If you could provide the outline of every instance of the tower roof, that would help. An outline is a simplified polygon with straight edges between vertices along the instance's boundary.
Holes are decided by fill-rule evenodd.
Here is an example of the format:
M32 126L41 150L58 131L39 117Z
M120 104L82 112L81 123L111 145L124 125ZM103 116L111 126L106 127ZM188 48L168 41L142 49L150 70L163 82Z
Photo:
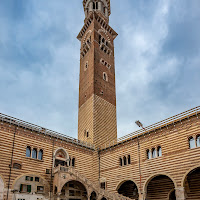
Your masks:
M110 15L111 14L110 1L111 0L101 0L103 1L107 4L108 8L108 14ZM84 10L85 11L87 1L90 1L88 0L83 0L83 4Z

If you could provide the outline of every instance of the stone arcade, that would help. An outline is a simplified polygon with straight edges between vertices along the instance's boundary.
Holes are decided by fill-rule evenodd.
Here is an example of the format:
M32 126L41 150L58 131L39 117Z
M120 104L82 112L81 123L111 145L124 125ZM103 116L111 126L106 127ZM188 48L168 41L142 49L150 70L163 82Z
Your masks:
M110 0L84 0L83 4L85 15L84 25L77 37L81 42L80 63L79 107L78 128L78 140L45 128L26 122L4 114L0 114L0 200L45 200L49 199L62 200L127 200L131 199L140 200L200 200L200 159L199 155L200 151L200 107L197 107L152 125L121 138L117 138L116 107L114 54L114 40L118 35L109 25L109 17L111 13Z

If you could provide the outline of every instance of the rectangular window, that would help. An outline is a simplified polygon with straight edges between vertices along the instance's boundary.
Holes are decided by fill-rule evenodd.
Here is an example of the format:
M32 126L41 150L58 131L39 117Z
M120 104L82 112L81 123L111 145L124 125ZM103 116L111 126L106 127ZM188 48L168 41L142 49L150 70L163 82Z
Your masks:
M39 193L43 193L44 191L44 187L42 186L37 186L37 192Z
M101 183L101 188L104 189L106 189L106 183L104 182Z
M35 181L38 182L39 182L39 177L35 177Z
M69 196L75 196L75 191L73 190L69 190Z
M29 192L30 194L31 190L31 185L29 185L21 184L20 187L20 192Z
M33 181L33 177L27 176L25 178L26 181Z

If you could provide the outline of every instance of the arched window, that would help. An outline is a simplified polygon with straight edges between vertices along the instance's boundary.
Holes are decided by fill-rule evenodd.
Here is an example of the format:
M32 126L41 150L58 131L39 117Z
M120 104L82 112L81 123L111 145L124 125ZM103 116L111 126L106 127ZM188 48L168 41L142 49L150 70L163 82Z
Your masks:
M32 152L32 158L37 159L37 149L35 147Z
M108 77L106 72L103 72L103 80L108 81Z
M119 160L120 160L120 166L123 166L123 162L121 157Z
M152 158L156 158L156 149L154 147L152 150Z
M150 150L147 150L147 159L151 159L151 155Z
M75 158L73 158L72 161L72 167L75 167Z
M131 159L129 154L128 157L128 164L131 164Z
M43 150L41 149L38 154L38 159L41 160L43 159Z
M161 147L158 147L157 150L158 157L161 157L162 155L162 151Z
M198 136L197 137L197 147L200 147L200 135Z
M29 146L27 146L26 151L26 157L31 157L31 147Z
M124 165L127 165L127 160L125 156L123 157Z
M190 149L192 149L196 147L195 144L195 139L192 137L189 138L189 143Z
M98 2L96 2L96 8L98 11Z
M95 11L95 2L93 2L93 8Z

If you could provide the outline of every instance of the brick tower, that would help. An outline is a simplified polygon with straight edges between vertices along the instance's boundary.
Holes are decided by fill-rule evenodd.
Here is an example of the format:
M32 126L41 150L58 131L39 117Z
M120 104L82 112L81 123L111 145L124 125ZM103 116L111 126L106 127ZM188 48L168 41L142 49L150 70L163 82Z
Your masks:
M84 0L83 4L85 15L84 25L77 37L81 42L80 59L80 70L79 93L79 105L78 128L78 138L83 141L91 143L97 146L103 145L117 139L116 105L115 77L114 52L114 40L118 34L109 26L110 4L110 0Z

